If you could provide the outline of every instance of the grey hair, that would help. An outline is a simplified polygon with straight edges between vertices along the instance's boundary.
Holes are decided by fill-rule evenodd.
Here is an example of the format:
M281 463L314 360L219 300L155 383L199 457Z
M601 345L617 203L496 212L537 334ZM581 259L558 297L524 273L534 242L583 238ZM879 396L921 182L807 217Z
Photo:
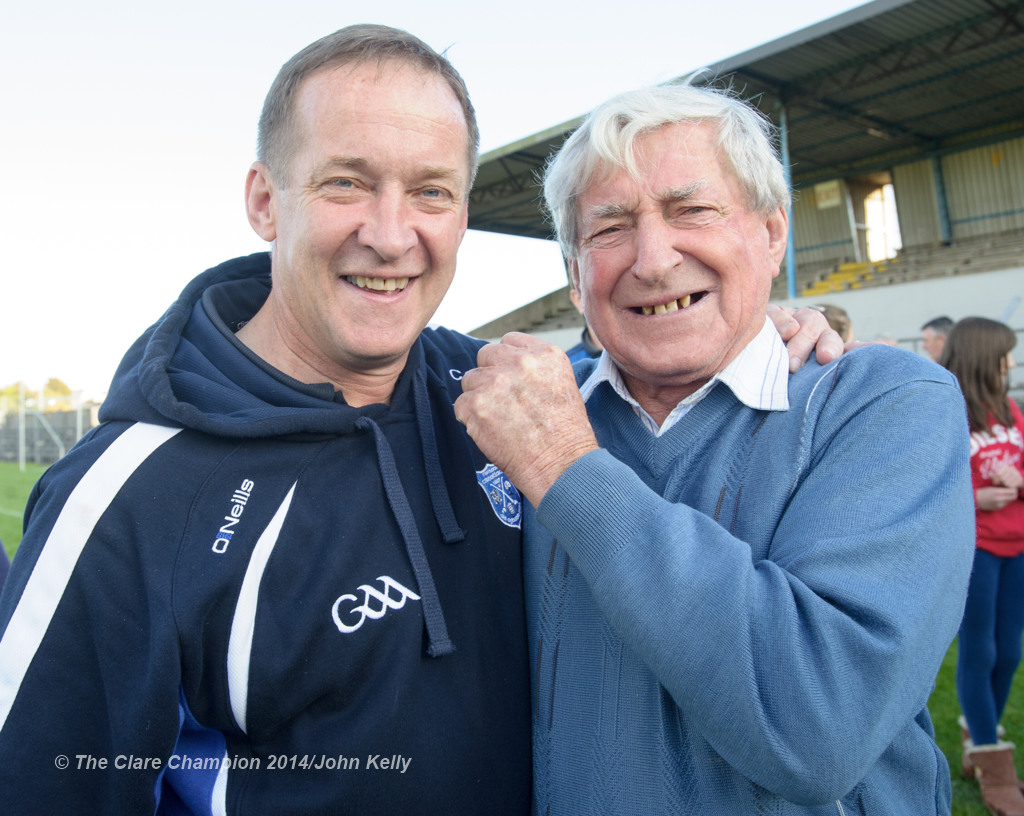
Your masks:
M282 66L266 97L259 121L257 139L257 158L274 174L287 175L287 165L292 154L297 149L299 136L293 120L295 99L304 80L317 72L346 65L376 62L380 67L389 62L402 63L441 77L447 84L460 104L467 126L467 152L470 187L476 172L480 137L476 115L463 79L447 58L413 35L399 29L373 24L358 24L341 29L318 40L302 49Z
M922 333L925 329L930 329L936 334L948 336L955 322L949 317L944 315L932 319L925 323L921 328Z
M791 195L782 163L775 145L776 128L764 115L727 89L685 84L674 84L637 89L615 96L592 111L546 166L543 185L546 208L565 258L576 259L578 246L578 197L599 175L624 170L634 177L639 177L636 155L636 138L667 125L711 123L717 130L719 148L747 195L747 204L752 211L766 213L789 204Z

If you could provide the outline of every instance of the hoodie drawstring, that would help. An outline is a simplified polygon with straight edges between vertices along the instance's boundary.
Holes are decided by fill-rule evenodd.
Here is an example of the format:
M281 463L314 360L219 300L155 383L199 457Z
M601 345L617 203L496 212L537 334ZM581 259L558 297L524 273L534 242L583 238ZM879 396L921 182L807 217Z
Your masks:
M422 371L416 371L413 385L416 415L427 477L427 482L436 521L441 531L444 542L448 544L460 542L465 539L465 533L459 526L453 510L445 479L440 463L427 391Z
M390 506L400 529L419 589L428 639L428 655L435 657L451 654L455 648L449 636L434 582L413 514L403 489L391 449L380 427L370 417L362 416L356 422L356 427L373 431L382 479Z

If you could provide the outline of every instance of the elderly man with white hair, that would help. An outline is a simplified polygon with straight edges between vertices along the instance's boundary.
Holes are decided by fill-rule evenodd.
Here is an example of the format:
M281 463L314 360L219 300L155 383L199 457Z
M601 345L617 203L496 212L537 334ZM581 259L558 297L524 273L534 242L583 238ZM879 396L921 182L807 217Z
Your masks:
M600 359L571 366L557 349L525 335L510 335L480 351L478 368L466 374L455 412L484 453L507 474L533 506L526 521L526 575L534 699L534 788L539 813L810 814L934 814L950 812L949 767L936 745L926 705L936 672L960 621L974 543L964 403L952 376L915 355L888 347L866 346L823 366L814 361L790 375L783 346L765 318L765 307L787 243L789 192L767 120L728 91L682 85L627 92L600 106L570 138L546 171L545 197L589 324L606 348Z

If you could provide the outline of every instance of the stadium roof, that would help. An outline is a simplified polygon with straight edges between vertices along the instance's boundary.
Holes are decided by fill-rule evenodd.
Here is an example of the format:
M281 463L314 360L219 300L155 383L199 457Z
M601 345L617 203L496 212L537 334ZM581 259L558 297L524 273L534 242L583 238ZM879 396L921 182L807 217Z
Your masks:
M900 163L1024 135L1024 0L877 0L709 67L702 77L725 79L745 98L755 98L763 111L779 125L784 116L794 187L832 178L868 175ZM550 233L540 213L536 178L546 159L581 121L576 119L484 154L470 201L470 229L549 239Z

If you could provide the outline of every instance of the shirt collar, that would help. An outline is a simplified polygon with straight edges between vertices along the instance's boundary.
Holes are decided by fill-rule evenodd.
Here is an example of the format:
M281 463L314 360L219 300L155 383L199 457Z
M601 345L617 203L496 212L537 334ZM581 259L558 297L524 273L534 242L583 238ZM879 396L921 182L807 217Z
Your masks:
M619 396L633 407L634 411L653 434L660 435L666 432L720 382L726 385L743 405L759 410L782 411L789 409L788 394L789 361L785 346L772 322L766 316L764 324L759 332L725 368L697 391L682 400L673 410L660 427L630 394L621 373L607 351L603 351L594 370L580 388L585 403L602 382L607 381Z

